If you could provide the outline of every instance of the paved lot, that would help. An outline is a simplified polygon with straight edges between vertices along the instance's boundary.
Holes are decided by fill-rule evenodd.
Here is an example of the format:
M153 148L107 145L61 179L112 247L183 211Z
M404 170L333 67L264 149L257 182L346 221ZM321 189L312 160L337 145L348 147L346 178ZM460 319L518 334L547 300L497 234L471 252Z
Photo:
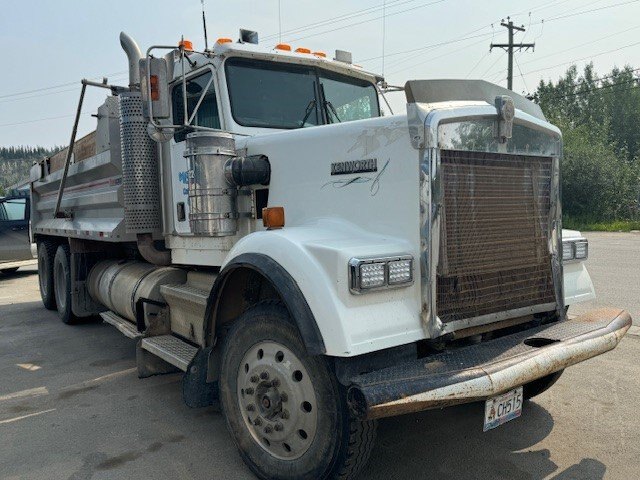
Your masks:
M229 439L222 416L210 408L191 410L182 403L178 374L138 380L135 371L134 344L109 326L94 322L72 327L61 324L56 315L40 306L35 269L25 269L12 278L0 279L0 479L157 479L253 479ZM557 479L635 479L640 471L640 422L636 403L640 395L640 335L629 335L615 351L567 370L555 387L525 406L523 416L491 432L482 433L482 405L474 404L380 421L378 443L362 479ZM638 304L638 262L640 235L630 242L625 236L589 235L592 247L591 267L602 304L617 303L640 315ZM632 285L610 284L617 278L637 279ZM613 262L615 273L598 263L603 260ZM599 252L599 245L606 245L608 252Z

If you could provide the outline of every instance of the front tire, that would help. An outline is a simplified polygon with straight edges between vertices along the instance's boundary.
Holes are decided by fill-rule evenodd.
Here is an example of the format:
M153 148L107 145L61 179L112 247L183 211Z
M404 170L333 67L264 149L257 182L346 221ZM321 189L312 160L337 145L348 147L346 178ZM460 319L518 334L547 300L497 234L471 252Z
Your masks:
M39 287L42 301L44 306L49 310L56 310L56 304L54 288L54 259L56 251L56 245L52 242L44 240L39 242L37 246L38 269Z
M308 355L297 328L292 323L286 308L279 303L265 302L256 305L242 314L223 338L220 384L220 397L228 428L246 464L259 478L289 480L354 479L367 461L375 439L375 422L362 422L352 417L346 404L346 389L339 384L325 357Z
M54 270L53 268L55 299L60 319L66 324L73 324L76 319L72 311L70 261L70 253L68 244L62 244L58 246L54 259Z

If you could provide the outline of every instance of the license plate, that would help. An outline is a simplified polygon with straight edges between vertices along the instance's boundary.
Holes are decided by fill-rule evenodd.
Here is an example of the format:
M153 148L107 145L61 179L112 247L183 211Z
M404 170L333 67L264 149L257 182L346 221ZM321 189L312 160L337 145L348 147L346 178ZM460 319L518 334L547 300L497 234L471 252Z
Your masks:
M520 416L522 412L523 398L523 388L520 387L516 389L496 397L487 400L485 404L485 415L483 431L488 431Z

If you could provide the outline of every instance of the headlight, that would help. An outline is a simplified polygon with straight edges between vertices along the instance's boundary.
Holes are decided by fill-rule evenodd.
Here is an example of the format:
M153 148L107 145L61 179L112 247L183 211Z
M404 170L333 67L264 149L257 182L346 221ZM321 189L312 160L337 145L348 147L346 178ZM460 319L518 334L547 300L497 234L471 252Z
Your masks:
M563 260L570 260L574 258L574 251L573 242L563 241L562 248L563 246L562 255Z
M578 259L586 259L588 255L588 243L586 240L582 241L575 242L575 258Z
M579 238L581 239L563 241L562 257L563 261L576 260L583 260L587 259L588 255L588 241L583 238Z
M413 283L413 256L400 256L377 258L354 258L349 261L349 272L350 292L357 294L387 288L391 288L407 286Z

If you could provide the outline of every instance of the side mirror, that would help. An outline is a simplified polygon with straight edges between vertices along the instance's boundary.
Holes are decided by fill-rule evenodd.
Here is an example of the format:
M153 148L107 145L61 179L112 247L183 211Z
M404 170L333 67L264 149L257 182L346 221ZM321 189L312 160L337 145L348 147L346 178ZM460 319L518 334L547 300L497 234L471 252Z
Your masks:
M154 58L148 57L139 61L141 91L143 103L143 110L145 118L162 119L169 118L170 114L168 76L168 70L165 58Z

